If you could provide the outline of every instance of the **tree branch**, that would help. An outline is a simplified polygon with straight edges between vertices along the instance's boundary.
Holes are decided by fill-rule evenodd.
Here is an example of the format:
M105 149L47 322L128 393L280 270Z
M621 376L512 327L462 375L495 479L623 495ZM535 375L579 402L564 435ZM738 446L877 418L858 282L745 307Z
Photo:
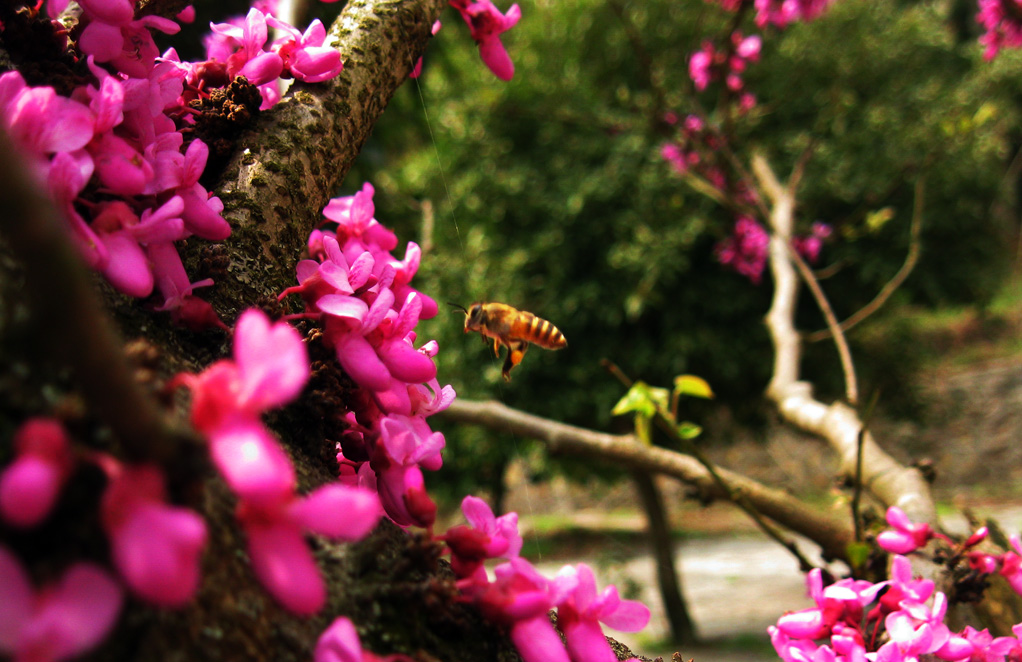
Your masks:
M341 51L345 69L336 79L313 85L298 84L269 112L262 114L249 133L240 140L236 153L215 189L225 204L224 216L232 225L232 235L226 242L232 259L231 272L237 282L228 292L215 292L213 298L219 311L235 311L257 299L279 292L283 283L293 281L293 267L304 249L308 234L319 219L319 212L337 191L379 117L424 50L431 35L431 27L446 3L442 0L351 0L331 27L327 42Z
M798 428L824 438L840 457L842 474L853 476L856 472L860 435L864 427L856 411L844 403L836 402L828 406L813 397L811 383L799 380L801 341L794 324L795 303L797 299L798 279L787 240L793 223L794 197L777 179L763 157L757 156L753 166L761 185L773 202L771 218L776 224L770 245L770 262L774 283L774 297L766 322L775 350L774 372L767 390L767 397L774 402L783 418ZM871 433L867 431L862 435L862 479L865 487L885 505L897 505L914 521L936 523L936 510L929 486L919 471L900 465L877 445Z
M921 176L916 182L913 214L910 229L910 239L909 248L904 262L898 272L882 288L875 298L841 323L838 327L842 332L846 332L880 309L907 278L918 261L921 243L920 239L925 186L925 178ZM831 337L832 333L829 328L809 334L804 337L806 342L816 342Z
M549 420L513 409L494 401L481 402L457 398L442 416L457 422L474 424L543 441L552 453L571 453L617 463L626 467L671 476L697 488L701 496L708 499L725 498L725 494L702 465L692 457L667 449L643 444L633 435L612 435ZM820 514L784 491L768 487L740 474L724 469L717 469L722 478L762 513L779 524L808 538L820 545L826 558L847 559L846 545L853 540L852 530L846 525Z

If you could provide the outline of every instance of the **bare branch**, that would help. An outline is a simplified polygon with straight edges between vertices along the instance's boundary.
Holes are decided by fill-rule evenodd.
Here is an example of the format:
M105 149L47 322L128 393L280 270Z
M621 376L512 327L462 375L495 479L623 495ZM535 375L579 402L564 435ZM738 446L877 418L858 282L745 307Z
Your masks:
M722 498L726 495L704 467L692 457L670 450L643 444L633 435L612 435L549 420L507 407L496 401L480 402L457 398L443 414L445 418L458 422L475 424L545 442L552 453L572 453L616 463L629 468L672 476L697 488L703 498ZM784 491L768 487L740 474L724 469L717 469L722 478L762 513L784 527L803 535L819 544L826 558L847 559L846 545L854 539L852 531L847 525L820 514Z
M782 186L762 156L755 156L752 163L761 185L773 202L771 218L775 225L770 245L770 260L774 283L774 297L766 322L775 350L774 372L767 390L767 397L774 402L783 418L793 425L825 439L840 457L842 474L855 475L859 446L863 425L854 409L840 401L827 406L813 397L811 383L799 380L801 340L794 326L795 305L797 298L798 280L788 243L793 223L794 198L789 189ZM936 523L936 512L929 486L919 471L904 467L879 448L869 431L862 435L862 482L884 505L896 505L903 509L913 521Z
M925 179L921 177L916 181L913 215L910 228L910 239L909 248L904 262L900 269L880 291L874 299L840 324L839 329L845 333L880 309L907 278L914 268L919 259L921 243L920 239L924 199ZM830 328L804 335L805 342L815 342L829 338L832 334Z
M769 220L773 230L770 242L770 260L776 291L781 289L781 280L788 278L791 273L790 266L794 265L806 283L832 331L844 374L846 398L854 407L858 401L858 386L847 340L840 331L836 317L830 304L808 266L790 245L794 226L795 186L801 177L802 163L796 169L796 173L788 186L782 186L764 157L760 154L754 154L752 166L758 180L772 202ZM789 325L793 331L794 303L797 299L797 281L785 285L792 290L784 299L786 314L791 321Z

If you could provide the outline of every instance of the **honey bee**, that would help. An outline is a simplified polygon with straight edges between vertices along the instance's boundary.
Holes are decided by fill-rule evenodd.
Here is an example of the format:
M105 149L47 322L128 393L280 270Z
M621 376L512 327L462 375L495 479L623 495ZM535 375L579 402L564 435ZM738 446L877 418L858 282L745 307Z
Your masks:
M547 349L556 350L567 346L566 338L560 330L550 322L537 316L530 312L518 310L507 304L488 302L476 302L468 310L457 304L451 304L465 313L464 332L477 331L485 338L493 338L495 355L499 357L499 348L502 343L509 349L502 370L502 374L505 380L510 381L510 370L520 363L531 343Z

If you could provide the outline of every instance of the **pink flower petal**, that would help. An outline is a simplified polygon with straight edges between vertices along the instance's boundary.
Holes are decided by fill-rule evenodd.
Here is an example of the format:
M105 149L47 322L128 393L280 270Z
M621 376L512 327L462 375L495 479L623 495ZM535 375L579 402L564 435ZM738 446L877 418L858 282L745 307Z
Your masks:
M362 299L344 294L329 294L316 299L315 306L324 313L356 322L361 325L369 311L368 305Z
M568 654L559 636L545 613L533 618L518 621L512 625L510 633L511 639L525 662L570 662ZM581 660L586 658L577 658Z
M164 607L181 607L191 599L198 587L200 578L199 560L206 540L206 530L204 520L192 511L155 502L148 502L137 506L124 523L115 530L112 543L113 562L134 593L154 604Z
M380 360L373 346L361 335L354 333L349 333L337 341L336 348L338 359L344 369L360 386L374 391L383 390L389 387L391 380L391 376L385 365Z
M32 527L44 520L51 510L59 494L63 481L64 473L58 465L35 454L26 454L17 459L5 468L0 476L0 515L8 524L18 527Z
M637 632L645 628L650 619L651 613L647 606L638 601L632 600L621 600L616 609L609 613L601 614L601 621L611 628L623 632Z
M363 662L363 655L359 639L355 628L351 621L344 617L338 617L320 636L314 651L314 662Z
M378 327L383 321L393 305L395 298L393 291L389 289L382 289L370 307L362 326L363 333L367 334Z
M306 530L330 537L351 541L358 540L366 536L375 526L382 514L382 510L377 493L368 490L337 484L330 484L319 488L303 498L295 501L289 508L289 513L293 521L299 524Z
M238 365L241 384L240 400L259 412L286 404L298 396L310 376L310 366L305 345L298 331L285 322L271 324L266 315L257 309L249 309L242 314L236 325L234 345L235 359Z
M134 3L130 0L84 0L80 4L85 12L92 18L108 23L119 25L129 23L134 17Z
M326 599L326 589L318 567L297 525L279 521L266 525L252 523L245 527L248 538L248 547L254 572L269 593L286 608L299 615L311 615L320 610Z
M588 662L616 662L617 658L606 639L598 623L587 619L582 619L563 626L568 651L572 660L584 660Z
M103 640L114 625L121 608L123 597L121 589L104 569L89 563L78 563L68 570L53 591L46 596L45 604L33 620L32 630L46 635L46 645L55 660L76 656L93 648Z
M506 81L510 81L514 75L514 66L505 48L497 35L482 40L479 44L480 56L485 65L501 80Z
M211 436L211 453L215 464L229 485L242 499L258 503L277 503L293 492L295 481L294 471L289 458L276 441L272 439L258 421L238 420L217 429Z
M103 271L103 273L112 285L122 293L139 298L147 297L153 291L154 279L147 256L134 238L126 233L117 233L103 237L104 244L111 257Z
M380 358L394 377L410 384L416 384L428 382L436 377L436 366L430 358L417 350L409 343L403 340L383 342L376 350Z

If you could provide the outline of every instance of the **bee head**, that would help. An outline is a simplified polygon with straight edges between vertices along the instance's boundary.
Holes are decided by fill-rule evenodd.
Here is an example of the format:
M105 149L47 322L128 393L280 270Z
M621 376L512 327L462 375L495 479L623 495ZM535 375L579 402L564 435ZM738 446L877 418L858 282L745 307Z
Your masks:
M469 331L471 312L459 304L451 302L446 302L450 305L457 309L451 312L459 312L465 314L465 327L464 331L467 333ZM473 311L479 306L474 304Z
M479 330L485 321L485 314L483 308L483 304L479 303L474 303L466 313L465 330Z

